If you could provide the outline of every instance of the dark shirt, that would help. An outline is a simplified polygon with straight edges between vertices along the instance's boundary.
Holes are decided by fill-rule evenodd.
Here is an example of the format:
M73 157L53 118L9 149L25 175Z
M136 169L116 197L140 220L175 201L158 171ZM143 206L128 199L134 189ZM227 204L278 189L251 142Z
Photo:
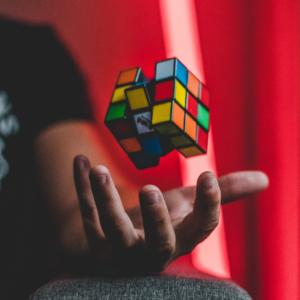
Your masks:
M76 119L90 119L90 114L87 109L87 97L84 83L78 70L67 52L49 28L29 26L0 18L0 156L0 257L0 299L21 299L45 281L49 275L44 272L42 249L43 240L46 234L46 216L36 182L34 170L32 149L34 140L37 134L48 126L63 120Z

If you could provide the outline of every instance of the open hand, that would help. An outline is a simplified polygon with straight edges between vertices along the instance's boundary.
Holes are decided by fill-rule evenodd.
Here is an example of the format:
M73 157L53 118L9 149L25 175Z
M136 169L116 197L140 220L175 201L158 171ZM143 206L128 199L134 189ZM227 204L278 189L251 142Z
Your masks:
M267 176L260 172L242 172L230 174L218 179L210 172L204 172L199 176L196 187L179 188L163 193L156 186L146 185L139 192L140 206L126 212L108 169L102 166L91 168L88 159L81 155L74 159L74 178L79 199L84 227L87 241L83 247L86 266L100 273L111 274L122 274L150 272L159 272L164 270L173 260L182 255L189 253L213 231L218 224L220 204L230 202L265 189L268 184Z

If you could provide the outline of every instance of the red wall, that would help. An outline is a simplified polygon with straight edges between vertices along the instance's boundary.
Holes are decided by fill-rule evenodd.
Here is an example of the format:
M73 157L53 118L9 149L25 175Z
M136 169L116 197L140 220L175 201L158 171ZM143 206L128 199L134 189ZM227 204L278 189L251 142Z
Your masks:
M233 171L245 169L259 169L265 171L270 179L270 188L261 195L248 200L224 206L224 216L232 278L248 290L254 299L299 299L299 167L299 9L299 1L272 0L260 1L238 1L202 0L197 2L198 19L207 84L212 89L212 123L214 127L214 138L217 164L220 175Z

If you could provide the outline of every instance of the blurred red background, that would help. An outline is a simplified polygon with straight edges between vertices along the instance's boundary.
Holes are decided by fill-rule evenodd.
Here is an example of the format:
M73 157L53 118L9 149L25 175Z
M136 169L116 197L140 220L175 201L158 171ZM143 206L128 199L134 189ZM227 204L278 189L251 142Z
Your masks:
M266 300L299 299L299 139L299 1L269 0L262 1L216 0L195 0L206 80L211 93L211 122L214 129L214 140L218 173L222 175L229 172L250 169L258 169L267 173L270 179L270 188L261 195L223 207L231 273L233 279L248 291L254 299ZM154 63L165 58L165 52L158 0L126 1L54 0L50 1L26 0L1 0L0 14L36 23L47 23L54 27L78 63L87 80L94 109L102 134L111 150L117 148L117 144L102 123L119 69L140 65L147 76L154 76ZM130 163L122 152L117 152L115 158L117 163L140 184L144 183L144 177L151 178L151 182L165 189L181 184L178 157L174 154L161 162L159 176L155 170L145 171L145 176L133 171Z

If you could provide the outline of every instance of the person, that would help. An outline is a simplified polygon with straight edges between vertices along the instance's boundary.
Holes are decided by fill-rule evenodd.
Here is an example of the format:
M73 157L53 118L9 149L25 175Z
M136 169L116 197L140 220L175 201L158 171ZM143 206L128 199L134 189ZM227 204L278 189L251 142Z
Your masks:
M260 172L242 172L230 174L217 179L212 173L206 172L200 175L195 187L173 189L162 193L156 186L148 185L141 188L122 175L106 148L98 128L93 121L87 107L88 98L82 78L69 55L50 29L42 27L34 27L0 19L0 34L2 41L0 52L0 133L1 149L0 172L1 188L0 192L1 236L5 247L1 247L1 276L4 280L0 292L3 299L25 298L31 294L30 299L59 299L64 296L73 299L91 299L105 297L129 299L152 299L153 293L161 287L164 293L156 298L181 296L189 290L196 299L205 293L222 294L231 299L249 299L247 293L231 283L206 277L202 280L189 280L159 276L155 273L164 271L172 261L183 255L191 252L195 246L206 238L218 224L220 204L228 203L265 189L268 184L267 176ZM50 284L43 285L52 278ZM123 209L130 206L130 210Z

